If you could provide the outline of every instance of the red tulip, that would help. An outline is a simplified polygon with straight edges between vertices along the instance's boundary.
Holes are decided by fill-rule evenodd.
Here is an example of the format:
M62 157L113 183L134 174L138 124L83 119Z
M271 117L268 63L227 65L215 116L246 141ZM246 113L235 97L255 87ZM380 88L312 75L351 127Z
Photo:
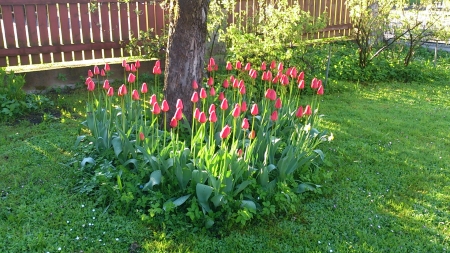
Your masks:
M276 61L274 60L271 62L270 69L275 69L276 67Z
M248 129L249 127L249 123L247 118L244 118L242 122L242 126L241 124L242 129Z
M265 94L265 96L266 98L273 101L276 100L276 94L275 90L268 88Z
M130 67L130 71L134 73L134 72L138 71L137 70L134 64L131 64Z
M201 88L200 93L200 99L203 99L207 98L207 94L205 89L203 88Z
M251 68L251 64L249 63L247 63L244 68L245 71L249 71Z
M93 74L91 70L89 68L88 73L88 77L91 77L92 79L93 75Z
M317 94L319 95L323 95L324 93L324 88L322 84L320 84L319 88L318 86Z
M155 62L155 66L158 68L160 68L160 60L158 60Z
M246 101L242 101L241 106L241 111L243 112L247 111L247 105Z
M194 103L197 103L199 98L198 95L198 94L195 90L191 97L191 101Z
M231 129L228 125L228 124L221 130L220 134L220 138L225 139L228 137L231 131Z
M198 84L196 80L195 79L192 83L192 88L195 90L199 89L198 88Z
M112 97L114 95L114 91L113 87L109 87L108 91L107 92L107 96Z
M253 69L252 68L249 72L249 74L252 79L256 79L257 77L257 71Z
M238 157L242 157L243 153L243 150L242 149L238 149L237 151L237 155Z
M281 78L281 83L284 87L285 86L289 84L289 80L287 75L282 75Z
M134 83L136 78L136 76L134 74L130 73L128 77L128 83Z
M253 116L255 116L259 113L258 106L256 103L254 104L253 104L250 111Z
M155 103L153 104L152 113L156 115L160 114L161 110L161 109L158 103Z
M144 133L140 132L139 134L139 138L142 142L145 138L145 137Z
M182 110L181 108L177 108L174 116L176 118L174 119L181 120L183 115L182 114Z
M243 95L247 92L246 91L245 85L241 85L243 86L240 86L239 92L242 96Z
M108 72L110 71L110 65L107 63L105 63L104 68L105 71Z
M135 68L138 69L140 68L140 61L138 60L136 60L135 64Z
M200 112L198 119L199 122L203 124L204 123L207 121L206 116L204 112Z
M182 110L184 108L183 103L181 99L177 99L176 106L176 108L180 108Z
M256 137L256 133L255 130L253 130L251 131L250 132L248 135L249 140L250 139L254 139Z
M123 83L119 88L118 92L118 96L123 96L127 94L127 89L125 85Z
M302 72L304 71L300 72L298 76L298 80L303 80L304 78L304 72Z
M207 85L210 86L212 86L214 83L214 78L213 77L209 77L208 82L207 80Z
M266 70L266 63L264 60L261 65L261 70L264 71Z
M199 120L200 111L199 108L195 108L194 113L194 118L198 120Z
M270 119L273 121L276 121L278 118L278 111L276 110L274 112L273 110L273 114L272 112Z
M169 125L171 125L169 126L173 128L177 127L178 123L178 121L174 116L171 120Z
M226 66L226 70L230 71L231 69L232 71L232 66L231 62L227 62Z
M228 89L229 85L228 79L225 79L223 82L222 87L226 89L227 87Z
M87 90L90 91L94 91L95 87L95 83L91 80L88 84L87 86Z
M153 69L153 74L156 75L160 75L161 74L161 70L160 67L155 65Z
M135 100L139 100L140 99L139 94L137 90L133 90L132 93L132 99Z
M103 87L103 89L108 90L110 88L110 84L107 78L104 82Z
M296 117L299 118L303 117L303 107L301 106L300 105L296 112Z
M126 64L125 69L126 72L130 72L131 69L130 64Z
M224 110L228 109L228 103L226 98L225 97L222 101L220 106L222 110Z
M277 69L279 71L283 71L283 64L284 63L280 62Z
M271 71L267 71L267 79L265 80L269 81L272 80L272 72Z
M212 66L208 64L207 66L207 70L208 72L212 72L213 70L213 66Z
M242 63L239 61L237 61L236 63L236 67L235 65L236 69L241 69L242 67Z
M211 111L213 112L210 112L209 120L210 122L215 123L217 120L217 116L215 111Z
M308 105L305 107L304 114L304 115L308 115L308 116L312 114L312 110L310 105Z
M238 79L234 79L233 82L233 86L232 84L233 88L239 88L239 80Z
M149 102L152 107L156 102L157 104L157 98L155 94L153 94L150 98L150 102Z
M93 74L95 75L99 75L100 73L99 67L96 65L95 65L93 70Z
M141 87L141 93L146 94L148 92L148 88L146 83L144 82Z
M215 112L216 109L215 104L211 104L208 111L210 115L213 111Z
M291 78L296 78L297 76L297 69L294 67L292 67L291 76L290 74Z
M232 74L230 77L230 82L233 83L234 83L235 79L235 78Z
M100 74L102 77L106 76L106 73L104 69L102 69L100 73Z
M162 102L161 109L164 113L165 112L169 111L169 106L167 100L163 100Z
M264 81L267 81L267 73L265 70L262 74L262 78L260 78Z
M87 77L85 81L85 85L88 85L92 80L92 78L91 77Z
M216 93L216 92L213 86L212 85L209 92L210 94L210 96L214 97Z
M223 101L225 97L223 92L220 92L219 95L218 99L220 100L218 101Z
M276 109L280 109L282 106L282 102L280 98L277 98L276 102L275 103L275 107Z
M235 106L232 112L232 116L235 118L239 117L240 115L240 111L241 113L240 109L240 105L239 104L235 104Z
M300 89L304 89L304 81L302 78L298 83L298 88Z
M213 67L216 65L214 58L211 57L209 60L209 65Z
M122 62L122 66L124 69L127 65L127 64L126 60L123 60Z
M311 82L311 88L313 89L317 89L318 87L318 80L315 78L313 78Z

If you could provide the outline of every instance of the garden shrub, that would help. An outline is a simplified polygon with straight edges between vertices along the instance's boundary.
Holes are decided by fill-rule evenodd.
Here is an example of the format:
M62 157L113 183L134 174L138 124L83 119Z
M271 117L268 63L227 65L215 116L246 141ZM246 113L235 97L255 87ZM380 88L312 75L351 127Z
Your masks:
M239 62L226 65L227 74L215 73L216 63L211 59L208 69L210 77L204 86L195 84L191 100L194 104L193 122L186 121L181 100L176 104L177 111L171 120L167 118L168 104L164 99L155 78L155 85L139 84L133 72L125 72L128 77L116 92L95 66L86 80L87 91L87 118L83 123L88 134L77 139L77 145L81 145L86 155L79 165L84 177L76 190L96 196L99 205L107 206L118 212L133 212L152 224L177 224L181 222L193 223L196 227L217 228L239 224L243 226L253 220L277 214L297 211L305 192L320 192L320 179L326 176L319 169L325 155L318 147L322 142L332 140L332 136L316 128L320 120L318 96L323 94L323 83L314 77L311 82L311 88L305 83L304 74L293 67L285 68L282 63L274 62L255 67L249 63L244 66ZM306 88L312 90L313 95L305 95ZM161 73L155 70L156 78ZM157 61L155 68L160 67Z

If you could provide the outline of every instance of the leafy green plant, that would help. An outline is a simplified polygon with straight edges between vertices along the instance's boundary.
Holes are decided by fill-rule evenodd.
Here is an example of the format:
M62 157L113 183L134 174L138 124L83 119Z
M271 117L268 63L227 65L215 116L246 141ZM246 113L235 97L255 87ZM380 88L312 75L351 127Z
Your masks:
M165 57L165 51L167 40L167 33L164 32L162 35L155 34L152 28L151 30L145 31L140 31L136 37L132 35L129 42L125 46L125 50L132 52L133 55L146 58L155 58L160 59Z

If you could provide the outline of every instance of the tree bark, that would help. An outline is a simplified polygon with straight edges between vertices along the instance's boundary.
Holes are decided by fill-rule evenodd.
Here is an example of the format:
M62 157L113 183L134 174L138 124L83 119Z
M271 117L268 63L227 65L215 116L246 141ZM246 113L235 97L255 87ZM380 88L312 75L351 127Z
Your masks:
M169 18L170 22L169 31L169 35L165 65L164 90L165 96L170 106L168 121L174 114L176 109L175 107L177 99L182 99L184 107L183 113L191 123L192 115L192 103L190 99L193 92L192 83L195 80L198 84L202 84L202 78L204 63L205 45L207 33L207 17L209 1L205 0L170 0L170 9Z

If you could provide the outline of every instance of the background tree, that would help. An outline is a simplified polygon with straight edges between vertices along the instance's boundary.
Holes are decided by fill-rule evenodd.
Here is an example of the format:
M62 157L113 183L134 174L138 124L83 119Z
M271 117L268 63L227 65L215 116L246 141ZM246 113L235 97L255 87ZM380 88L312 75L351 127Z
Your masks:
M209 6L209 0L170 0L169 13L169 22L168 41L165 66L164 89L165 96L170 106L169 115L173 115L175 111L175 105L178 98L182 99L184 106L183 112L188 119L192 116L192 102L190 102L190 97L193 93L192 82L195 81L200 84L202 83L202 75L204 66L205 44L207 33L207 17Z

